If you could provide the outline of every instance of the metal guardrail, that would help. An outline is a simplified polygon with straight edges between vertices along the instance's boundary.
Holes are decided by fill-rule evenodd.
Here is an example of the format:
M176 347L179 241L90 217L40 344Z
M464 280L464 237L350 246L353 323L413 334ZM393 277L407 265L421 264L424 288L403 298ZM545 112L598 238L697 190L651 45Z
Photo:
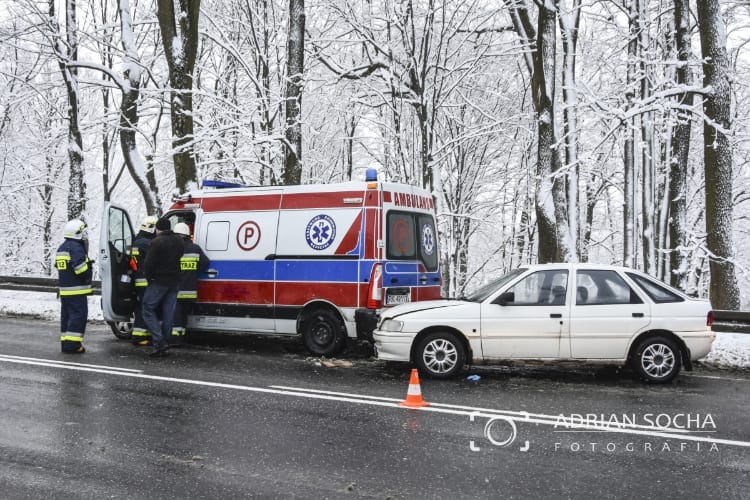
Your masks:
M714 310L714 322L712 329L717 332L742 333L750 334L750 311L740 311Z
M11 290L57 293L58 289L58 281L54 278L24 277L11 276L0 276L0 289ZM713 330L718 332L739 333L750 334L750 311L740 311L714 310L714 321ZM101 295L101 281L94 281L92 284L95 295Z
M54 278L28 277L10 276L0 276L0 289L9 290L29 291L57 293L58 289L58 280ZM93 281L92 286L94 295L101 295L101 281Z

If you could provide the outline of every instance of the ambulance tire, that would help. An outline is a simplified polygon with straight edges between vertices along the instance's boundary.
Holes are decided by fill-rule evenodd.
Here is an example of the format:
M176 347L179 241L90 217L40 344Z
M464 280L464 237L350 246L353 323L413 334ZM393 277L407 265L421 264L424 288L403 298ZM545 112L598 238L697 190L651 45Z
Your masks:
M319 356L330 356L338 354L344 350L346 343L346 329L338 315L333 311L326 309L315 309L307 315L301 326L301 334L306 348L313 354Z
M115 322L107 322L111 329L113 333L118 339L127 340L131 339L132 335L132 322L122 321Z

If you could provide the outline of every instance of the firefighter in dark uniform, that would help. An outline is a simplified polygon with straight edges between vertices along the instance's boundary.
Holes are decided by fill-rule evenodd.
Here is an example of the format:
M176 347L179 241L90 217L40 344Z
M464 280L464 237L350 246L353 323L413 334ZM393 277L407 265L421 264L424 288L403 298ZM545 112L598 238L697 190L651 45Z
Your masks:
M63 353L80 354L86 352L82 344L87 321L88 311L87 296L92 293L92 275L91 262L87 256L88 246L87 225L79 219L73 219L66 224L64 230L64 241L57 250L55 261L55 266L58 271L59 281L59 291L61 303L61 349Z
M131 256L130 265L134 273L134 282L136 294L136 301L131 342L137 346L147 346L151 344L151 336L143 319L142 312L142 304L143 298L148 282L142 269L150 243L155 236L155 228L158 218L154 216L147 216L143 221L132 245L130 253Z
M191 240L190 229L186 223L176 223L174 233L181 235L183 239L184 251L180 261L181 272L179 289L175 311L170 346L177 346L181 344L186 331L187 319L198 297L197 288L197 280L199 273L205 272L209 265L209 259L198 245Z

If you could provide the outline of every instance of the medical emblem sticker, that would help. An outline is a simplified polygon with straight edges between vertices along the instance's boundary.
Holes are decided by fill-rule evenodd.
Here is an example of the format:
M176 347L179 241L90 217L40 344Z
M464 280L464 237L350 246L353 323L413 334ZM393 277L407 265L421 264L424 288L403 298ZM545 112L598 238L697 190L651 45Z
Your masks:
M428 255L432 255L434 251L435 247L435 239L431 225L425 224L422 229L422 245L424 254Z
M335 223L331 217L325 214L321 214L311 219L307 226L305 235L308 245L315 250L323 250L329 247L334 241L336 232Z

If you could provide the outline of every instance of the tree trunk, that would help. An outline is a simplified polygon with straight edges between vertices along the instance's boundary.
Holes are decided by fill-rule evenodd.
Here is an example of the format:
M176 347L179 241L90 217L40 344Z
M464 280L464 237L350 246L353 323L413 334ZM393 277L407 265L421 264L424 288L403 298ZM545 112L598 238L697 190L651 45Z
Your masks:
M561 37L563 44L563 67L562 71L563 117L566 168L567 204L567 221L570 237L569 243L571 251L567 261L577 261L583 249L579 246L581 239L579 232L579 171L578 148L578 103L576 83L576 53L578 30L580 19L580 0L574 0L570 10L563 11L560 7L561 0L556 0L560 26Z
M731 132L731 98L730 65L726 50L726 31L718 0L697 0L697 7L702 53L704 77L704 86L709 90L703 102L705 116L704 125L704 154L707 244L710 255L709 267L711 275L709 288L710 298L715 309L739 310L740 296L735 271L732 235L733 208L732 199L732 148L728 136Z
M624 219L623 226L623 265L627 267L636 267L636 191L635 144L635 119L631 118L627 124L625 135L623 160L624 164L624 195L623 215ZM631 0L629 6L629 33L627 75L626 111L632 108L635 96L633 88L636 78L636 62L639 55L638 50L639 46L637 34L638 0Z
M537 222L539 228L538 247L538 259L539 263L556 262L560 260L560 246L558 245L555 204L553 198L554 183L563 181L553 177L554 167L554 149L556 145L554 130L555 59L556 55L556 12L546 4L539 6L537 38L537 49L534 55L534 70L532 87L537 118L538 134L538 144L536 208Z
M68 138L67 147L69 162L69 185L67 201L67 219L79 218L84 219L84 213L86 206L86 187L84 179L83 162L83 146L79 120L79 104L78 71L74 64L77 60L78 48L76 17L76 0L66 0L66 45L62 44L60 40L60 28L56 20L55 5L54 0L49 0L49 17L52 24L54 45L54 49L66 88L68 107Z
M147 175L148 169L147 165L137 148L136 141L136 132L139 119L138 108L138 101L140 92L141 69L138 63L138 55L136 49L133 45L133 36L129 0L119 0L119 5L123 48L125 52L124 63L125 61L124 80L127 86L123 91L120 109L120 140L123 157L131 175L142 195L148 214L161 214L161 209L158 199L158 193L156 183L150 183Z
M676 114L677 120L672 137L672 141L669 184L669 200L670 284L682 290L687 290L687 274L689 269L687 213L687 178L691 131L691 112L679 108ZM676 73L678 86L687 86L692 84L692 77L688 62L692 56L690 22L690 0L675 0L674 16L675 20L675 38L678 63ZM687 92L678 97L678 102L683 106L688 108L693 106L693 93Z
M642 202L641 218L642 226L643 268L649 275L656 276L656 245L655 216L656 212L655 199L655 162L653 130L654 126L654 113L649 110L640 115L642 188L641 192ZM652 87L650 79L650 69L646 63L649 45L649 29L646 8L648 0L638 0L638 13L637 20L639 64L640 98L642 102L649 98L652 92Z
M175 2L171 0L157 0L157 15L159 22L164 50L168 65L171 89L171 117L173 157L176 185L177 189L182 192L187 191L189 184L197 181L197 172L193 149L194 133L192 97L193 75L199 39L198 34L198 25L200 9L200 0L178 0L179 12L175 12Z
M302 151L301 108L304 65L304 45L305 17L304 0L289 0L289 22L287 48L287 76L285 102L286 120L286 141L284 164L282 175L282 181L284 185L296 185L301 183L302 165Z

